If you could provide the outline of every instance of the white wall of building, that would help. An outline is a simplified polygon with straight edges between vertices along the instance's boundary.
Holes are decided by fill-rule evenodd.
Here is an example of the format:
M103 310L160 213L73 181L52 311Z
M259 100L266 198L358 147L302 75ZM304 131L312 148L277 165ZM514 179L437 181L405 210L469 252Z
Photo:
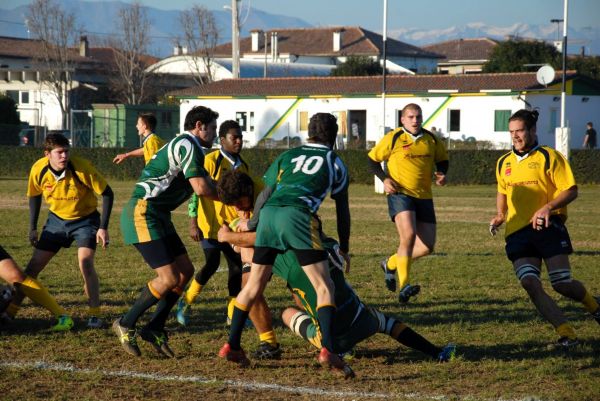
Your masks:
M33 126L45 126L50 130L62 129L62 116L59 102L53 91L46 88L38 82L26 80L26 81L11 80L10 82L2 82L0 85L0 92L15 91L19 91L19 102L17 108L21 121Z
M553 101L554 95L538 95L527 97L519 97L514 94L499 95L495 94L459 95L405 96L394 96L386 98L386 111L385 126L391 129L400 125L399 112L407 103L418 103L423 110L425 128L430 129L435 126L444 136L462 140L472 137L480 141L491 141L496 148L507 149L512 145L508 131L495 131L495 115L497 110L504 110L512 113L526 106L524 98L535 107L540 107L540 119L538 123L538 134L540 143L554 147L554 127L550 128L550 120L551 110L561 104ZM332 97L316 98L232 99L186 99L181 105L181 128L187 111L196 105L203 105L211 108L220 114L219 123L229 119L236 120L236 113L245 112L248 119L253 113L253 121L244 133L244 139L249 146L253 146L271 130L270 139L281 140L289 136L307 139L307 133L300 130L300 113L305 112L310 116L318 112L329 112L335 114L352 110L366 110L366 141L373 143L379 140L384 132L383 105L381 98L376 97L354 98ZM594 121L594 111L600 116L600 97L589 97L585 103L581 101L582 96L568 96L567 115L573 130L571 148L581 148L586 121ZM450 120L451 110L457 110L460 114L460 130L450 131ZM600 127L600 117L596 123Z

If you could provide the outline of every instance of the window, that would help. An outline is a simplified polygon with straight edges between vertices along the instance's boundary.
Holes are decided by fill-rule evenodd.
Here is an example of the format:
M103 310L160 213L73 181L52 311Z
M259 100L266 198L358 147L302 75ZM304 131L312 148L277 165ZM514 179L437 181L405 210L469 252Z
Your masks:
M254 132L255 121L254 118L254 112L250 112L249 115L249 122L248 120L249 126L249 132Z
M246 132L247 130L247 122L248 124L247 117L247 113L245 112L236 112L235 117L236 120L240 126L242 132Z
M29 104L29 92L27 91L21 91L20 94L20 103L23 104Z
M460 131L460 110L449 110L449 131Z
M556 108L551 108L550 110L549 123L549 133L554 133L557 126L558 127L559 125L559 110Z
M299 113L299 117L298 126L299 124L298 130L300 131L304 131L304 132L308 131L308 112L306 111L300 111Z
M494 110L494 132L508 132L508 120L511 114L511 110Z

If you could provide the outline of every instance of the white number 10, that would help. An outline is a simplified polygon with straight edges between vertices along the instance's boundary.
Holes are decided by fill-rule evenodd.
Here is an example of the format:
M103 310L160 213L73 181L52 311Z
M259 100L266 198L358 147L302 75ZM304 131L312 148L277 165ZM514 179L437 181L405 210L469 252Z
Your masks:
M292 173L295 173L301 170L304 174L310 175L314 174L320 169L323 164L324 160L322 156L312 156L308 158L304 155L301 155L291 160L292 163L296 163Z

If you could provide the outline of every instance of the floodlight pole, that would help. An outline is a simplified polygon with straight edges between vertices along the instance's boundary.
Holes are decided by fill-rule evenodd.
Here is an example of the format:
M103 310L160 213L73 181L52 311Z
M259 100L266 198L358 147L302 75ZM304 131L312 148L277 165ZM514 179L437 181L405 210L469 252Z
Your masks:
M382 55L383 61L382 84L382 113L383 111L382 120L383 127L382 138L385 134L386 128L386 82L387 75L386 77L387 39L387 0L384 0L383 5L383 44Z
M568 19L568 0L564 0L564 14L562 50L562 74L561 97L560 127L556 129L555 138L555 148L558 150L568 159L570 155L570 128L566 126L566 83L567 61L567 41Z
M239 36L239 23L238 8L238 4L241 0L232 0L231 10L232 20L232 78L236 79L240 77L240 67Z

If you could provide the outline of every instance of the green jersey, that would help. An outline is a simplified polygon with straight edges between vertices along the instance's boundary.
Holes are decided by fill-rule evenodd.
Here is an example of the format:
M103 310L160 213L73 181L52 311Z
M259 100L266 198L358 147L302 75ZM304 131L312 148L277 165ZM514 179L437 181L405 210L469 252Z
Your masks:
M166 211L173 211L194 192L188 179L194 177L204 177L208 175L204 167L204 151L198 139L190 133L183 133L170 141L154 154L143 170L132 195L133 199L143 199Z
M273 206L293 206L308 209L312 213L316 212L328 193L333 197L337 194L347 189L349 180L346 166L336 153L328 147L320 144L307 144L282 153L268 169L264 177L264 184L273 188L273 193L264 205Z

